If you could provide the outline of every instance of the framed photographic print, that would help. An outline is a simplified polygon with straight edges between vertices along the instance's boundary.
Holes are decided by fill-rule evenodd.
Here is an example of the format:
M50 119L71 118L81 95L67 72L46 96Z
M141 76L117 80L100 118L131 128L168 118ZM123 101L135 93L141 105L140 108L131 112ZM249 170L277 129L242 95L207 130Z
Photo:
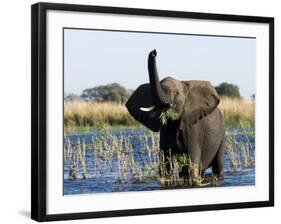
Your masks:
M43 221L137 215L270 206L274 205L274 18L143 9L45 3L39 3L32 6L32 213L32 219Z

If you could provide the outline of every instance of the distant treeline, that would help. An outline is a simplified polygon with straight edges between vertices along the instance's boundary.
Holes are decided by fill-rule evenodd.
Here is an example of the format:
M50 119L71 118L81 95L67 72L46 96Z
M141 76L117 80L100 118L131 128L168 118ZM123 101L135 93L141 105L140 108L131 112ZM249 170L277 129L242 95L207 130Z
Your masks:
M117 83L111 83L113 84L102 85L91 88L88 88L82 91L81 95L71 94L65 94L64 99L67 102L112 102L120 104L124 104L128 99L130 96L134 91L135 90L128 89ZM225 82L224 82L219 85L215 87L218 93L221 97L226 97L241 98L240 91L239 93L239 88L237 85ZM252 98L254 101L255 96L253 93Z
M67 102L75 102L79 101L94 102L112 102L122 104L124 104L128 99L133 92L133 90L127 89L119 84L117 83L111 83L113 84L102 85L91 88L88 88L83 90L81 95L71 94L65 94L64 100Z

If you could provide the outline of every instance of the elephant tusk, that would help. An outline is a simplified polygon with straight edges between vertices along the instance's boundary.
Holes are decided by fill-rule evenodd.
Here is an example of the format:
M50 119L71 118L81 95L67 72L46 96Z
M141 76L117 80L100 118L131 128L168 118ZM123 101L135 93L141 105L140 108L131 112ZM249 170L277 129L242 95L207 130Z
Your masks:
M156 107L154 105L150 107L145 108L147 107L140 107L140 110L143 111L147 112L151 111Z

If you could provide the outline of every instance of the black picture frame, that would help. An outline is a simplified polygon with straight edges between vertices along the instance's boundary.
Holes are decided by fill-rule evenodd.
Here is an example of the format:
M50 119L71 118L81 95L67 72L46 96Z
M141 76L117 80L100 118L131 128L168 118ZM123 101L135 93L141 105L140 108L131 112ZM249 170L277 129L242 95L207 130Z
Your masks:
M274 18L268 17L263 17L219 14L156 10L147 9L127 8L67 4L42 3L32 4L31 19L31 42L31 56L32 62L31 66L32 86L31 93L32 99L31 112L32 142L31 167L31 218L38 221L47 221L77 219L125 216L155 214L215 210L274 206ZM47 124L46 85L46 12L49 10L57 10L81 12L96 12L116 14L133 15L180 18L186 18L227 21L242 22L249 22L269 24L269 77L269 138L269 200L265 201L204 205L188 206L166 207L124 210L93 212L58 214L54 214L50 215L46 213L46 171L46 146L47 142L46 133Z

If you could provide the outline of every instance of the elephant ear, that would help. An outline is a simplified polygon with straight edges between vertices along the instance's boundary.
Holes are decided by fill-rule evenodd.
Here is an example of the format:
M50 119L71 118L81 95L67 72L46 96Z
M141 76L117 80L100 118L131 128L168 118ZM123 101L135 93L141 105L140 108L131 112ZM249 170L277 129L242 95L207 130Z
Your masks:
M210 82L206 81L186 81L184 83L186 90L186 98L183 115L182 120L182 124L184 121L185 125L191 125L195 123L202 118L210 113L215 110L215 109L219 103L220 102L219 97L215 89Z
M139 108L146 108L150 107L154 105L153 102L151 95L150 84L148 83L142 85L138 87L126 103L127 110L128 110L131 115L135 119L140 122L151 130L157 133L160 129L160 121L159 117L161 112L158 110L147 111L143 111Z

